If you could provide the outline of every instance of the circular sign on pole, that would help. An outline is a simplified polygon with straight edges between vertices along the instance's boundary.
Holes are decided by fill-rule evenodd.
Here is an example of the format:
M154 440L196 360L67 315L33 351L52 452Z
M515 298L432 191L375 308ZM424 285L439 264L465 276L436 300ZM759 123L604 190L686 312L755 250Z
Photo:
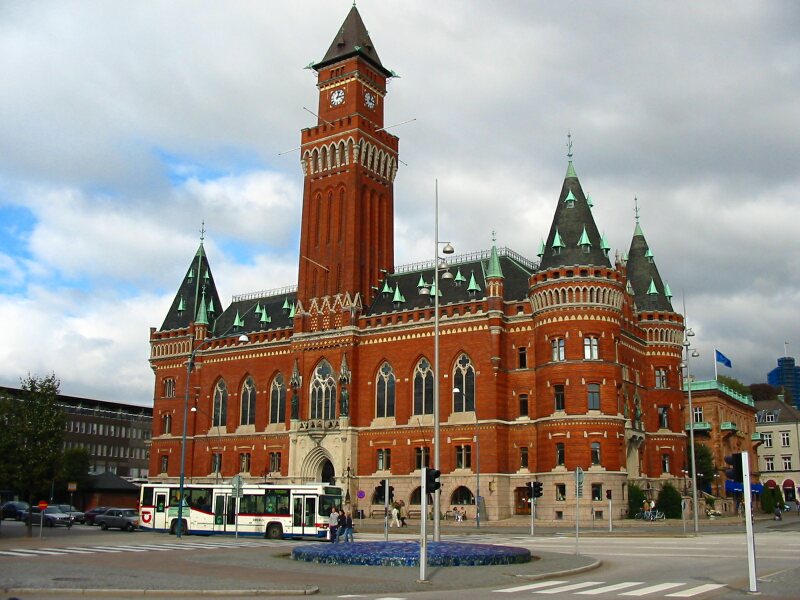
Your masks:
M361 499L365 498L366 494L365 491L361 490L358 490L357 495L358 498Z
M47 501L40 501L38 504L38 508L43 511L48 507L48 505Z

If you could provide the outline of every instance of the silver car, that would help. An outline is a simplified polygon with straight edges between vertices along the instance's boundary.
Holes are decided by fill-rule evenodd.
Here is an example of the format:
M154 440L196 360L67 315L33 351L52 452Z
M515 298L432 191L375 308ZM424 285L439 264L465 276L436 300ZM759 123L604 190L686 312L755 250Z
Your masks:
M57 505L53 505L44 509L44 526L51 527L58 525L64 525L71 528L73 520L71 516L63 512ZM33 506L25 514L24 520L26 524L30 522L35 525L39 525L42 521L42 510L37 506Z
M109 508L104 514L98 515L95 519L95 524L98 524L103 531L109 528L118 528L129 532L133 531L139 527L139 515L135 509L123 508Z

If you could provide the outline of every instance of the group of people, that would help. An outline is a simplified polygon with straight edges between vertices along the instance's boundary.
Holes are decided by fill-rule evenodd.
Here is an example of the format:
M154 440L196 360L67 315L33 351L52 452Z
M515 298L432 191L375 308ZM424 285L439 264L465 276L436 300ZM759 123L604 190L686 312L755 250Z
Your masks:
M461 508L454 506L452 510L453 515L456 522L461 522L466 521L466 509L462 507Z
M400 501L393 503L390 512L391 519L389 525L391 527L397 526L398 527L407 527L406 521L408 517L407 509L406 509L404 501L400 500Z
M654 500L650 500L644 499L643 504L642 511L646 520L655 520L657 512L656 509L656 504Z
M332 543L338 543L340 538L345 538L341 541L345 543L354 541L353 534L353 520L352 513L341 508L332 506L329 520L329 538Z

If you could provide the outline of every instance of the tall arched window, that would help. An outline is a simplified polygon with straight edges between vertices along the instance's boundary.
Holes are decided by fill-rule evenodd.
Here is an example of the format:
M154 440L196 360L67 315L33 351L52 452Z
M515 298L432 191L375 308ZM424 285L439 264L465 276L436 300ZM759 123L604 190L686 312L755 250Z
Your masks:
M311 383L310 390L311 409L310 413L312 419L322 418L325 419L331 419L335 418L336 384L330 364L326 361L322 361L315 369L313 379Z
M395 377L392 368L388 362L384 362L379 371L376 384L376 417L395 417Z
M221 379L215 386L213 406L212 426L217 427L222 427L226 426L228 390L225 381Z
M281 423L285 421L286 408L286 388L283 375L279 372L273 380L270 393L270 423Z
M423 358L418 363L414 373L414 415L433 414L434 390L434 381L433 374L430 363L427 359Z
M248 377L243 385L241 393L241 414L240 425L251 425L255 424L256 400L256 388L252 377Z
M454 388L460 391L453 394L454 402L453 412L467 412L475 410L475 372L470 360L466 354L462 354L457 361L453 376Z
M163 397L168 398L175 398L175 379L171 378L166 378L163 382Z

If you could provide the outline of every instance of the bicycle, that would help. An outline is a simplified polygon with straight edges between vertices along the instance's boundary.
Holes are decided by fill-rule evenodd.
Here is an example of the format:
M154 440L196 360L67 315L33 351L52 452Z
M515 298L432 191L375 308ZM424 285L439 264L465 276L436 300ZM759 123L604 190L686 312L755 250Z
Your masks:
M639 511L635 516L635 520L657 521L661 521L665 520L665 514L661 511L657 510L653 511L648 510L646 511Z

